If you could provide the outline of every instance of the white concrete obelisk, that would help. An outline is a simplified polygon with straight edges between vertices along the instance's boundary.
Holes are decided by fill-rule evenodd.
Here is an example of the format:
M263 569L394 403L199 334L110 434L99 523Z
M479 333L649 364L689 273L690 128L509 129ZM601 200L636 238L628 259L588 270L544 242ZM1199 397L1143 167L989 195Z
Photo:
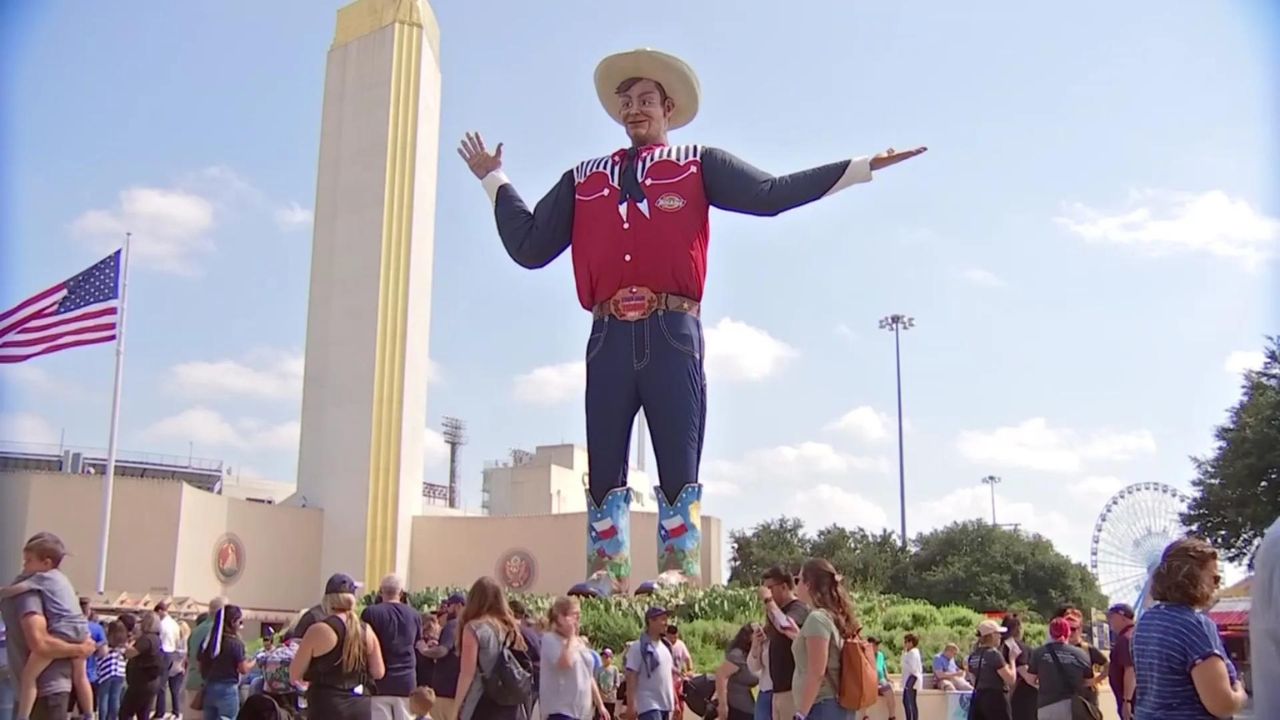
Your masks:
M421 505L440 104L439 29L426 0L358 0L338 11L335 37L327 58L314 229L296 502L324 509L321 573L345 572L371 586L388 572L407 573L411 513Z

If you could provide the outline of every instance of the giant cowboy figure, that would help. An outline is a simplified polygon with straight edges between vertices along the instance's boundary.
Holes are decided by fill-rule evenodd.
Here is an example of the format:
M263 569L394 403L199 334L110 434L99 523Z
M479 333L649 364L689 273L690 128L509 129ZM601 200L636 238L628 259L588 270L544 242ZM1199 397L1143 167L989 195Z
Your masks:
M701 570L700 486L698 476L706 413L703 330L699 318L705 280L710 207L754 215L773 216L871 179L873 172L925 152L924 148L841 161L776 178L721 150L706 145L668 145L668 131L690 123L698 111L700 87L692 68L671 55L645 49L605 57L595 71L596 92L607 113L625 128L632 145L568 169L531 212L501 169L502 145L489 152L479 134L468 134L458 150L493 202L498 233L510 257L525 268L542 268L571 247L579 301L594 318L585 351L588 470L588 582L574 590L605 594L627 588L630 574L630 490L627 485L631 428L639 408L645 409L658 469L658 567L662 581L698 580Z

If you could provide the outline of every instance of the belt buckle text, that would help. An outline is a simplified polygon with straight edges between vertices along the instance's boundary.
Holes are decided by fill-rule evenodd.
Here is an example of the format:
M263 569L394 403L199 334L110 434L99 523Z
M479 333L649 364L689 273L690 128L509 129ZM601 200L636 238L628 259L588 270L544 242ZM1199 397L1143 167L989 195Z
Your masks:
M633 321L645 319L658 307L658 296L647 288L639 287L630 287L616 293L609 301L610 313L619 320L628 321Z

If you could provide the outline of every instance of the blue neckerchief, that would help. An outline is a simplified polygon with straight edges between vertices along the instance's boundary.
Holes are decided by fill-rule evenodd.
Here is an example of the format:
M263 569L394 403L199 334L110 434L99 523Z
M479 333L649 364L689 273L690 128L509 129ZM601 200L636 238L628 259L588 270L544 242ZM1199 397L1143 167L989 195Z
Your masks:
M658 669L660 662L656 645L647 633L640 638L641 648L641 658L647 675L651 675Z

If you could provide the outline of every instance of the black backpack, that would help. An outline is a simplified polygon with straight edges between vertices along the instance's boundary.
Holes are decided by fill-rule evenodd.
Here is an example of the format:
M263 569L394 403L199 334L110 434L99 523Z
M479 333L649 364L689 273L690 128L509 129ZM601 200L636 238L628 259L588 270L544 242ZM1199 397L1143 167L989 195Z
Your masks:
M683 680L683 693L685 704L694 714L705 719L709 719L717 717L719 698L714 697L715 691L715 679L713 675L705 674Z
M501 706L516 706L525 704L532 696L533 679L532 662L527 652L515 649L509 636L505 639L503 647L491 670L483 676L483 688L485 695L494 703Z

